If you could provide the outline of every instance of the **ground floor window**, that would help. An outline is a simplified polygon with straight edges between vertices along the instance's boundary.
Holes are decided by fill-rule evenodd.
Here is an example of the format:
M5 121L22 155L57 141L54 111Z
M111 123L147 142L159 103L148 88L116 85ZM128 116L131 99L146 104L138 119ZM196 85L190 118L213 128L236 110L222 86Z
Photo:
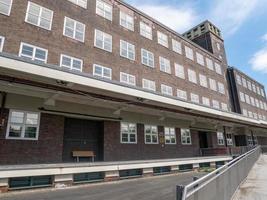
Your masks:
M222 132L217 132L217 137L218 145L224 145L224 137Z
M227 145L233 145L233 143L232 134L226 134L226 137Z
M165 138L165 144L176 144L176 139L175 128L166 127L164 128Z
M122 122L121 125L121 143L137 143L137 131L136 124L132 123L130 123Z
M247 142L248 146L253 146L253 140L252 136L247 136Z
M148 144L158 144L158 131L157 126L145 125L145 143Z
M189 129L181 129L181 143L184 145L188 145L192 144L191 138L191 134Z
M22 111L14 110L10 110L6 138L11 139L25 139L34 140L38 139L39 124L40 114L35 112Z

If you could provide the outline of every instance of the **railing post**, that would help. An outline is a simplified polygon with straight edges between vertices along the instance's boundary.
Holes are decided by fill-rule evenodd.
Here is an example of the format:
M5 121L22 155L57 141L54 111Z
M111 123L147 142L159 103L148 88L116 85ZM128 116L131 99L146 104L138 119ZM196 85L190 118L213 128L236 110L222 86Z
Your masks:
M185 186L179 185L177 185L176 190L176 200L183 200L183 198L184 190Z

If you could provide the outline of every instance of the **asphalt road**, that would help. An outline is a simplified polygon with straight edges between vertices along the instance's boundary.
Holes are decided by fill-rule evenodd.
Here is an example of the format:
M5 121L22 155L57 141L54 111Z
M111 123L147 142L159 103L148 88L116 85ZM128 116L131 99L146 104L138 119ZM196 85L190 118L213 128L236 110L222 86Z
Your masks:
M175 190L176 185L180 184L185 185L192 181L193 176L202 176L202 174L195 172L188 172L184 173L170 175L158 176L147 178L143 178L123 180L114 182L82 185L63 189L53 189L31 190L27 190L15 192L8 193L3 195L0 194L0 199L3 200L175 200Z

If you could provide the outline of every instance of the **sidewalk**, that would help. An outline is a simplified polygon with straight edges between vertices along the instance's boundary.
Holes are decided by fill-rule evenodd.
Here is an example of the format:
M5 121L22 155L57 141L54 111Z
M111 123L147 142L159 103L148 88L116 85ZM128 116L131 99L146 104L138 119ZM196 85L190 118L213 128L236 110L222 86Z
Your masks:
M266 200L267 198L267 154L263 154L256 163L249 174L245 182L243 183L233 199L234 200Z

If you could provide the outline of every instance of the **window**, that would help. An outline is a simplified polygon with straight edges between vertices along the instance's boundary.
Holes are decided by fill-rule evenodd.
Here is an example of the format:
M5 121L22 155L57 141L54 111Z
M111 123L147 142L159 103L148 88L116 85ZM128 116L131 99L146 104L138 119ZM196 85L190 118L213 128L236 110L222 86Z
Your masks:
M190 69L188 69L188 78L190 82L197 84L196 72Z
M132 44L122 40L120 40L120 55L123 57L127 58L131 60L135 60L135 46Z
M248 111L245 109L243 109L243 112L242 112L244 116L248 116Z
M207 58L206 57L207 68L211 70L214 70L213 61L211 59Z
M72 70L82 71L83 63L84 62L80 59L79 59L65 55L61 54L61 57L60 66Z
M197 62L199 64L203 66L204 66L204 59L203 55L199 54L201 53L196 52Z
M247 142L248 146L253 146L254 144L253 145L253 140L252 136L247 136Z
M154 66L154 54L151 52L144 49L141 49L142 59L142 64L143 64L145 65L153 68Z
M182 50L181 43L173 39L172 40L172 47L173 51L179 54L182 54Z
M131 85L135 85L136 84L135 81L135 76L131 75L126 73L120 72L120 82L125 83Z
M5 15L9 16L11 11L12 3L13 0L0 0L0 13Z
M192 143L191 138L191 134L189 129L181 129L181 143L184 145L191 145Z
M231 145L229 146L233 145L233 143L232 134L226 134L226 137L227 145Z
M255 84L252 84L252 88L254 93L256 93L256 88Z
M36 140L38 139L39 123L39 113L33 112L10 110L9 114L9 118L7 130L6 138L11 139L23 139Z
M200 104L199 103L199 95L192 93L190 94L191 98L191 102L196 103Z
M236 79L238 84L241 85L242 85L241 78L239 75L236 75Z
M146 24L142 22L140 22L140 34L144 37L149 39L152 40L152 28Z
M216 73L222 75L222 70L221 65L220 65L217 63L215 63L215 69Z
M185 51L186 57L190 59L190 60L194 60L193 51L192 49L186 46L185 47Z
M202 104L208 106L210 106L210 99L205 97L202 97Z
M215 100L212 100L213 108L220 109L220 106L219 101Z
M245 95L245 100L247 104L250 104L250 98L246 93Z
M257 113L253 113L253 115L254 119L258 119L258 117Z
M214 91L217 91L217 87L216 82L214 79L209 78L209 81L210 89Z
M85 30L85 25L79 22L74 20L67 17L65 17L64 24L64 30L63 35L64 35L73 39L77 40L81 42L84 42Z
M111 21L112 21L112 6L102 1L98 0L96 2L96 14L98 14L98 15L103 17Z
M19 56L25 58L31 59L32 60L46 63L47 61L47 57L48 51L45 49L28 44L24 43L21 43Z
M257 108L259 108L260 104L259 106L259 100L257 99L255 99L255 103Z
M121 124L121 143L131 143L136 144L137 142L137 131L136 124L123 122Z
M156 87L155 82L150 80L144 79L143 80L143 88L148 90L155 91L156 91Z
M175 63L175 75L180 78L185 79L185 76L184 67L180 65Z
M265 96L264 89L261 88L261 94L264 98Z
M184 100L187 100L187 92L183 90L177 89L177 97Z
M158 144L158 131L157 126L145 125L145 144Z
M167 47L168 49L168 37L165 33L164 35L163 33L158 31L157 33L158 39L158 43L162 45L163 46Z
M221 47L219 43L216 43L217 48L220 52L221 48Z
M243 87L247 88L247 84L246 79L242 77L242 83Z
M228 111L228 107L227 104L223 103L221 103L221 106L222 110L227 111Z
M171 72L170 61L168 59L161 57L159 57L160 65L160 70L167 73L171 74Z
M260 94L260 89L257 85L257 94L260 95L261 93Z
M94 46L109 52L112 52L112 36L99 30L95 30L95 42Z
M161 90L162 94L172 96L173 94L172 87L162 84L161 85Z
M175 128L164 127L166 128L164 128L165 140L165 144L176 144L176 139Z
M121 11L120 12L120 25L127 29L132 30L130 31L134 31L134 18L131 16Z
M225 88L223 83L218 82L218 89L219 93L224 94L225 94Z
M251 90L252 90L252 85L250 81L247 81L248 89Z
M245 102L245 97L244 93L240 92L240 100L241 102Z
M86 9L87 7L87 0L67 0L77 5Z
M251 105L254 106L255 106L255 99L252 97L250 97Z
M208 87L207 78L205 75L199 74L200 85L203 87L207 87L206 88Z
M253 113L250 111L248 111L248 116L251 118L253 118Z
M53 15L53 11L43 7L31 2L28 2L28 4L26 16L25 21L29 23L45 29L50 30L51 30Z
M109 79L111 80L112 78L112 69L110 69L110 68L95 64L94 63L93 70L93 75L99 77Z
M4 42L5 38L2 36L0 36L0 52L4 51L3 50Z
M217 137L218 145L224 145L224 136L222 132L217 132Z

